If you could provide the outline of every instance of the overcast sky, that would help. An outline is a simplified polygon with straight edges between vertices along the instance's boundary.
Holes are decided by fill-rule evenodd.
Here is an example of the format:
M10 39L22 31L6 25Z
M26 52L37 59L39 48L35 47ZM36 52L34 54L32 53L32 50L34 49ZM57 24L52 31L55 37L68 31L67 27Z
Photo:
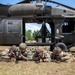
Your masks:
M40 25L36 23L28 23L26 24L26 28L27 30L31 29L33 33L34 30L39 30L41 27L41 23ZM75 0L52 0L55 1L65 4L74 8L75 8ZM15 4L24 0L0 0L0 3L5 4ZM52 4L49 3L45 3L50 6ZM50 26L46 27L49 28L49 27ZM52 5L55 6L57 5ZM47 23L47 25L48 25L48 24Z

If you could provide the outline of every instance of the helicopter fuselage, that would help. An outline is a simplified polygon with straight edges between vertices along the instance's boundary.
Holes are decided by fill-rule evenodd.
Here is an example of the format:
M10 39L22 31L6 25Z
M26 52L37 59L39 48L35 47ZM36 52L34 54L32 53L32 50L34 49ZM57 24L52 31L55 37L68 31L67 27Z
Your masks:
M75 43L74 39L75 41L75 33L74 35L75 31L74 33L75 27L75 11L73 10L66 9L57 7L47 6L44 4L39 2L40 0L38 2L34 4L30 3L17 4L13 5L5 6L6 5L1 5L0 7L1 13L0 11L0 16L2 19L6 19L10 17L11 18L20 18L22 21L22 26L23 32L22 32L25 37L25 30L24 27L25 29L25 23L32 22L42 23L43 21L49 24L51 29L51 37L48 38L51 38L51 43L56 44L58 42L62 41L66 44L73 44ZM46 39L45 35L44 34L44 40L42 39L43 41L41 42L46 43L45 39ZM25 42L25 38L24 36L23 38L23 42ZM42 35L41 37L43 38Z

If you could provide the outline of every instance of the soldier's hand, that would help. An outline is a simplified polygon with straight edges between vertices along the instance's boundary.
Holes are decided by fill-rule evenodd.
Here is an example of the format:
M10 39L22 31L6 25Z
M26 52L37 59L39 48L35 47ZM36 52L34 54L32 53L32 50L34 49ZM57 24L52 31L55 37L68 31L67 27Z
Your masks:
M38 60L41 62L42 62L42 59Z

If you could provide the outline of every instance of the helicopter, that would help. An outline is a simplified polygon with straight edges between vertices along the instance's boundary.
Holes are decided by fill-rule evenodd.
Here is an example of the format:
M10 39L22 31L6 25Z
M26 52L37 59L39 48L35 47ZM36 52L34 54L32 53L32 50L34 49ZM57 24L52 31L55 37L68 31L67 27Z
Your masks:
M9 35L7 36L6 33L4 35L4 33L0 35L3 35L3 37L1 36L0 38L3 38L5 39L4 43L9 44L14 44L16 43L17 44L21 42L25 42L26 41L25 36L26 36L25 33L25 23L32 22L42 23L42 27L40 31L42 31L39 33L41 33L40 37L42 40L42 41L40 44L37 40L37 43L27 43L28 46L40 46L38 45L42 46L46 45L47 47L48 45L53 47L56 43L61 42L65 43L68 46L74 46L75 44L75 9L69 6L65 5L61 3L50 0L26 0L22 1L16 4L12 5L6 5L0 4L0 10L3 12L0 12L0 18L5 19L5 18L8 19L6 18L12 19L13 17L13 19L17 18L20 19L22 24L21 23L21 27L20 25L15 29L19 29L19 32L15 34L13 33L7 33ZM57 7L53 7L49 5L49 6L45 4L42 3L42 1L43 1L56 4L67 8L68 9ZM51 34L48 35L50 36L47 36L48 32L48 30L46 33L47 28L46 27L46 23L48 23L51 29ZM22 37L19 37L18 35L21 30L22 34ZM50 42L46 42L46 38L50 38ZM8 43L7 40L8 39L10 39L11 38L11 39L11 43L9 42L10 40L8 40ZM13 24L9 22L8 24ZM14 38L16 37L17 39L15 40ZM33 1L36 1L34 4ZM3 43L2 39L1 42L2 42L1 44ZM6 35L7 37L6 39L5 37ZM38 37L35 38L38 39ZM10 35L10 38L9 37Z

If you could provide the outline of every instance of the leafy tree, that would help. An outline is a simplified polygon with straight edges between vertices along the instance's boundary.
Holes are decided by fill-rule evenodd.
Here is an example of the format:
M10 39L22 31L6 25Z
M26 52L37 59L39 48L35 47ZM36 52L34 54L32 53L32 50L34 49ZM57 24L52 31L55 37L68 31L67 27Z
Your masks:
M38 30L33 32L33 34L31 30L27 30L29 31L26 31L26 38L27 42L29 40L35 40L36 35L38 35L39 31Z
M33 33L33 38L37 37L35 36L38 35L39 31L39 30L35 31Z
M31 40L32 35L32 31L31 30L27 30L29 31L26 31L26 38L27 42L29 40Z

